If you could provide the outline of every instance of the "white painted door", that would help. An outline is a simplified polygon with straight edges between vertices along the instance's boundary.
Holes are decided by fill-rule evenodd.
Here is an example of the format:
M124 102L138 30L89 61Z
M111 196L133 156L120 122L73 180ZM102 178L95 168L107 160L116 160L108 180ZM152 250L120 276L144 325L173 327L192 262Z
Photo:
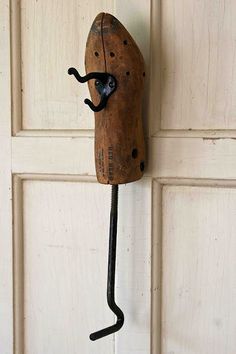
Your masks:
M236 105L235 47L236 39L236 5L234 1L157 0L149 1L100 0L94 1L64 0L0 0L0 100L1 104L0 137L1 141L0 158L0 345L2 354L95 354L99 353L134 354L234 354L236 349L236 240L235 236L236 220ZM67 75L67 67L74 66L82 72L86 37L93 19L101 11L111 12L121 20L137 41L144 55L149 73L146 86L144 117L148 148L148 164L145 177L141 181L120 187L116 294L117 302L125 313L125 325L117 334L92 343L88 337L89 333L112 323L114 319L106 304L106 279L110 188L96 183L93 153L93 115L82 102L89 93L85 85L79 85Z

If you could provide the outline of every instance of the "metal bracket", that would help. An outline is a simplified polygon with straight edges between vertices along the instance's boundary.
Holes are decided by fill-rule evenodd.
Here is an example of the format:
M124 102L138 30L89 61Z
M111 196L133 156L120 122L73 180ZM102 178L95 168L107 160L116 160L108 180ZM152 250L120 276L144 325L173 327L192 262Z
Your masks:
M98 112L105 108L109 98L115 91L117 87L117 81L114 76L108 73L96 72L92 72L82 77L75 68L72 67L68 69L68 74L70 75L74 75L77 80L81 83L84 83L92 79L95 79L95 85L96 89L100 95L101 97L100 103L96 106L94 105L92 101L86 98L84 101L94 112Z

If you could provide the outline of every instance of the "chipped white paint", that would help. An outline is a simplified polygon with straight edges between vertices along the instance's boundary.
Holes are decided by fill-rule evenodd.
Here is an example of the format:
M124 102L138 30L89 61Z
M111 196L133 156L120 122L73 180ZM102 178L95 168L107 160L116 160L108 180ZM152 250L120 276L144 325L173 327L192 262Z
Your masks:
M150 139L150 157L149 174L161 177L195 178L230 179L236 179L236 138L221 138L217 139L211 138L188 138L158 138Z

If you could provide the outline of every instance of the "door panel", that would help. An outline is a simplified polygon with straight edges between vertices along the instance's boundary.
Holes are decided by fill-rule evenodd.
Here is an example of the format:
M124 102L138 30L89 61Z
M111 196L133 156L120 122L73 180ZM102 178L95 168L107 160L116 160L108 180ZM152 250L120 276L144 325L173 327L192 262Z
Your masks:
M88 336L93 331L113 323L116 320L106 304L106 282L109 218L110 189L93 181L65 180L52 175L50 179L40 180L32 175L33 179L14 177L14 218L15 222L14 247L15 289L14 295L15 311L15 335L16 353L35 354L56 352L60 354L78 352L78 348L83 348L84 354L99 351L110 353L114 348L114 337L110 336L100 341L91 342ZM124 328L115 342L115 351L125 353L150 352L150 288L151 284L150 263L150 250L151 192L149 179L144 179L142 183L120 187L120 202L119 213L117 271L117 301L125 313L125 323ZM129 204L129 209L124 208Z
M169 0L161 2L161 108L161 129L236 129L236 74L234 69L236 62L235 51L236 29L235 19L236 11L236 1L227 1L221 0L216 2L208 0L197 1L191 0Z
M108 243L107 231L109 213L99 213L100 208L109 205L109 195L107 190L94 183L85 183L56 181L31 181L25 180L23 184L23 204L24 280L24 318L25 336L24 354L37 353L77 353L82 347L84 353L90 353L95 343L89 343L88 335L95 329L115 321L106 304L106 263ZM109 337L97 343L96 350L109 353L112 346L112 337Z
M236 189L224 188L196 187L184 186L165 186L163 190L163 253L162 288L162 353L190 354L224 353L233 353L236 347L236 323L234 315L236 311L236 279L235 275L236 263L235 253L236 249L235 229L236 225Z
M94 2L91 7L91 2L70 0L66 2L62 0L51 0L47 2L22 0L17 7L16 1L12 1L13 19L19 23L14 29L19 38L13 45L17 46L21 41L21 56L22 64L17 75L21 75L22 86L21 90L22 110L22 129L94 129L93 114L83 103L83 98L89 96L87 85L79 85L75 79L68 77L67 71L70 66L78 67L81 74L85 74L84 65L84 54L87 35L94 17L102 11L114 12L113 0L103 0Z
M12 70L13 93L14 99L13 112L14 134L22 130L27 131L43 130L58 131L74 131L79 130L91 135L94 125L94 115L83 102L84 98L89 97L87 84L81 85L73 77L69 77L67 73L68 68L72 66L77 68L81 75L85 75L84 59L86 40L93 20L98 13L104 11L111 13L118 13L129 26L132 34L137 40L143 52L147 63L149 56L149 33L150 5L148 0L143 6L141 1L135 2L130 0L129 5L134 17L127 16L123 1L101 0L95 2L70 0L66 1L60 0L51 0L46 2L29 0L11 0ZM137 27L135 23L137 20L143 24Z

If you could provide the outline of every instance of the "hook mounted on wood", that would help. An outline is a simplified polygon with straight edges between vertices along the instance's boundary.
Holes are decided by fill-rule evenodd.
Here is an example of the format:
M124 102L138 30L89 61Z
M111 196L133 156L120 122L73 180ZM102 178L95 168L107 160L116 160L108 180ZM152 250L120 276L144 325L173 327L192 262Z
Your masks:
M92 72L82 77L75 68L72 67L68 69L68 74L70 75L74 75L77 80L81 83L83 83L87 82L92 79L95 79L95 87L98 93L100 94L101 98L100 103L96 106L94 105L92 101L86 98L84 101L94 112L98 112L105 108L108 100L109 98L116 89L117 85L116 79L113 75L106 73L96 72Z
M86 46L85 65L87 74L83 78L75 68L69 68L68 73L74 76L81 83L88 82L91 98L95 103L100 96L100 102L96 105L88 99L84 100L95 113L95 153L96 173L98 182L112 185L112 199L110 217L107 290L107 304L117 317L116 323L91 334L89 338L93 341L116 332L124 325L124 314L115 301L115 277L118 207L118 185L135 181L143 176L145 165L145 148L141 112L142 114L142 100L145 74L142 54L131 36L121 23L112 15L105 13L100 13L95 19L89 33ZM94 83L89 80L94 79Z

